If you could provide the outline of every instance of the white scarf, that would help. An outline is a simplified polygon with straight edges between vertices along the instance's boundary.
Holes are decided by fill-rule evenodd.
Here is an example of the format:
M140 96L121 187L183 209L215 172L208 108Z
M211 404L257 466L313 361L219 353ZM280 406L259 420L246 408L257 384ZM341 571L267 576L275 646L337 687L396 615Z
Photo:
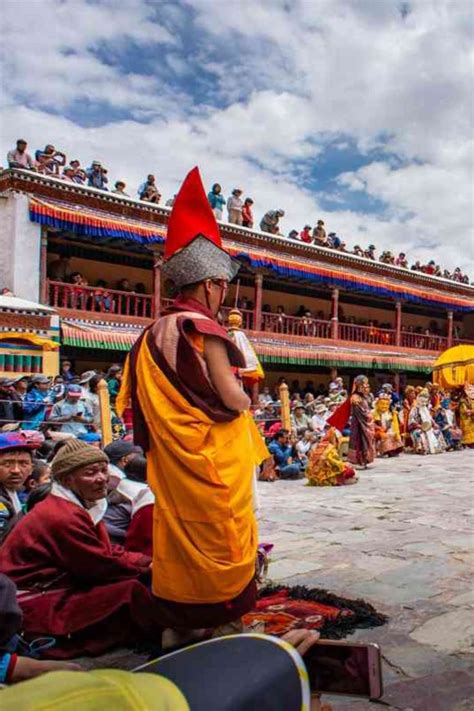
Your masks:
M21 503L18 494L15 490L5 489L9 497L15 514L18 514L22 509Z
M95 526L101 521L105 514L107 509L107 499L105 498L99 500L90 507L86 508L72 490L68 489L57 482L53 482L51 492L51 494L57 497L68 501L78 506L86 511L90 516Z

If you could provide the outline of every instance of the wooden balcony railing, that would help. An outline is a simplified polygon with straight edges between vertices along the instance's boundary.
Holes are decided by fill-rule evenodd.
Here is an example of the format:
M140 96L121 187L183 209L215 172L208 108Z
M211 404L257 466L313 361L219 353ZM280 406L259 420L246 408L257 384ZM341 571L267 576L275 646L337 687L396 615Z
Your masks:
M295 336L319 338L331 338L331 322L320 320L304 317L289 316L282 314L278 314L262 312L262 331L286 334Z
M362 343L385 345L395 345L396 332L392 329L386 329L373 326L364 326L346 323L339 323L338 330L340 339Z
M87 312L113 314L123 316L149 318L154 318L153 296L148 294L140 294L99 287L79 286L48 280L49 305L58 308L72 309ZM288 335L306 338L333 339L333 330L331 321L266 312L262 312L261 327L262 332ZM394 346L396 342L396 330L338 322L338 340L367 344ZM405 348L443 352L447 347L448 339L442 336L402 331L400 345ZM244 330L254 330L254 310L241 309ZM473 339L455 338L452 344L474 343ZM162 312L172 303L171 299L162 298L161 308ZM222 315L226 321L231 307L222 307Z
M48 281L49 305L59 308L64 308L90 312L115 314L119 315L149 318L153 317L153 296L98 287L83 286L79 287L61 282Z
M439 336L432 334L424 334L402 331L401 336L401 347L420 349L422 350L441 351L447 349L448 339L445 337Z

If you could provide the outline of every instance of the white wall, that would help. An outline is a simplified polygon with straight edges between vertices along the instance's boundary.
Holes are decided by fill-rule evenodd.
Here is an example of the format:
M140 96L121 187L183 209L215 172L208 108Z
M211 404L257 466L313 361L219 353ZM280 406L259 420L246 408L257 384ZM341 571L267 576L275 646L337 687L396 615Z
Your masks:
M41 232L41 226L29 220L28 196L20 194L12 194L7 197L0 198L0 288L8 287L17 297L37 302L39 298Z

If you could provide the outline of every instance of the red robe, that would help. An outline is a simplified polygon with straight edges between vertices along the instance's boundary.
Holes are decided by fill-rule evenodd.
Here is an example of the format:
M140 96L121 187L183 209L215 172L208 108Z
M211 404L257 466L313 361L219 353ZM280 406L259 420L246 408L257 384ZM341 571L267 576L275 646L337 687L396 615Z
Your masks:
M0 570L14 581L19 591L18 600L24 616L23 629L28 639L40 636L54 636L58 644L49 651L48 657L65 658L86 654L99 654L115 645L130 643L142 638L144 632L161 631L152 607L152 594L137 578L150 563L150 558L140 553L125 552L120 546L112 545L103 523L94 524L87 510L78 505L51 494L22 519L0 549Z

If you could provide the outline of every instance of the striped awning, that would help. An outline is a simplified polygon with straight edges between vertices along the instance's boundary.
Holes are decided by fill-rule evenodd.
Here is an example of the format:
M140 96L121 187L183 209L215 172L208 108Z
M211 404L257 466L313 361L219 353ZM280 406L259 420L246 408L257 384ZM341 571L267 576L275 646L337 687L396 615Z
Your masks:
M62 338L63 345L81 348L92 348L110 350L129 351L142 332L140 327L135 328L128 326L124 327L117 324L75 322L63 320L61 324Z
M144 245L162 243L166 234L166 225L152 224L119 216L102 211L73 204L50 200L46 201L38 198L30 198L29 206L30 214L30 220L39 224L64 230L80 235L102 238L120 238Z

